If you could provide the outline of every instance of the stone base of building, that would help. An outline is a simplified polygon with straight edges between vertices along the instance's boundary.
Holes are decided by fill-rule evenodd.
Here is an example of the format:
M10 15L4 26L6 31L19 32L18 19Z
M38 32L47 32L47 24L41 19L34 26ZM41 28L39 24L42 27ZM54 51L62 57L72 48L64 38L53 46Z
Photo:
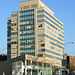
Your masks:
M10 60L5 61L1 63L0 64L1 68L0 66L0 75L4 75L2 74L7 75L62 75L62 71L61 70L57 68L53 68L52 62L51 64L48 60L47 62L47 58L45 61L45 57L39 57L28 55L22 55L24 56L20 56L16 58L14 58Z

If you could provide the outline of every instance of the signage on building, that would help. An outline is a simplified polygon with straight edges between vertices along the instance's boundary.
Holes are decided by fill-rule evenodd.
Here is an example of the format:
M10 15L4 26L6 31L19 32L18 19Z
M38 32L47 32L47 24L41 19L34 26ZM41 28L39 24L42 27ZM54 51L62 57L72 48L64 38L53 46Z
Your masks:
M38 60L38 57L32 56L28 56L27 54L26 59L29 60L34 60L34 61Z

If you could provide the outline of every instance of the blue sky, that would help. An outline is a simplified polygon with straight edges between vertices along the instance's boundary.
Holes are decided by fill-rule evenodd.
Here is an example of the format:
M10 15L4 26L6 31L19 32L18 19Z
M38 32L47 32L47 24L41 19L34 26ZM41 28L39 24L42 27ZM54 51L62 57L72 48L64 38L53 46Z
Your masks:
M64 39L65 43L73 41L74 43L75 41L75 22L74 24L75 20L75 0L42 0L50 9L54 11L56 17L64 23L64 29L65 41ZM18 11L19 11L19 2L23 1L27 1L25 0L1 0L0 3L0 27L1 25L0 30L0 55L2 53L6 53L7 51L6 47L7 49L7 18L11 16L11 12ZM75 44L69 44L65 46L65 52L70 55L75 55ZM3 50L5 51L2 51Z

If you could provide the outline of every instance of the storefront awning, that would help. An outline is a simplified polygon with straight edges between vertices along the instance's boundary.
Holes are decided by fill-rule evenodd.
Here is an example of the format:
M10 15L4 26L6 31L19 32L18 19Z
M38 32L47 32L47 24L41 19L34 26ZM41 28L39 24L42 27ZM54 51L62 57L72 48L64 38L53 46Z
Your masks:
M53 69L64 70L64 68L53 67ZM65 69L65 71L68 71L70 69Z

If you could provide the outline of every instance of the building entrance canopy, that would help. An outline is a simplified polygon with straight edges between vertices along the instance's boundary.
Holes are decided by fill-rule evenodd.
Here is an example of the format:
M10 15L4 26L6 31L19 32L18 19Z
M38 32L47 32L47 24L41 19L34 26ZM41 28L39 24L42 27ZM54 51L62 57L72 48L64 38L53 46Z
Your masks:
M64 68L53 67L53 69L61 70L64 71ZM70 69L65 69L65 71L68 71Z

